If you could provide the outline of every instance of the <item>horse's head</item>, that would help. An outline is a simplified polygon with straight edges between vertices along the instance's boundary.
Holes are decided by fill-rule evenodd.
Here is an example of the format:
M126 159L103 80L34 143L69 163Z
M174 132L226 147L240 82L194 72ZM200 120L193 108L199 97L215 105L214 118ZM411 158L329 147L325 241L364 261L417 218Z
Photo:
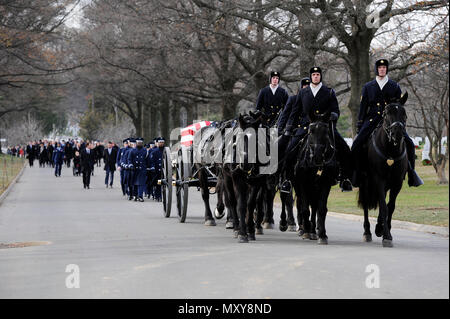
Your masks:
M325 166L333 159L334 153L334 149L335 145L330 135L331 130L330 129L331 122L330 119L330 112L322 114L310 114L310 118L311 122L308 129L308 133L306 143L309 153L309 161L310 165L321 167L321 166Z
M404 105L409 97L407 92L399 99L391 100L389 104L385 108L383 115L383 128L388 138L389 142L396 146L402 143L404 139L404 135L406 128L406 121L407 117Z

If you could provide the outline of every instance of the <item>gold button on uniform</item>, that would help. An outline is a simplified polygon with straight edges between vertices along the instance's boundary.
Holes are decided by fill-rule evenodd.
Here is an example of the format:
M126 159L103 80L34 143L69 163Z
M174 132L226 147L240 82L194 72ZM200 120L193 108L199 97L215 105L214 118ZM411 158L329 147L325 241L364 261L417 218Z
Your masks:
M371 122L372 122L372 119L368 120Z

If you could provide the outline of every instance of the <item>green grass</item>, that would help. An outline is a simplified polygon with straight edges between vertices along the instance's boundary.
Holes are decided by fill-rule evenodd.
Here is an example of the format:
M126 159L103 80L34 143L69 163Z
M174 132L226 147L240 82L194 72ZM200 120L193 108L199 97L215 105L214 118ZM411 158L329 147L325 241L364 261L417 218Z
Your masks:
M0 195L6 190L10 183L15 178L22 168L24 164L24 158L13 157L9 155L0 154Z
M417 187L409 187L406 178L401 191L397 198L393 219L398 220L430 225L441 226L449 226L449 185L437 185L437 176L432 166L423 166L421 162L421 151L417 150L416 170L419 175L424 181L424 185ZM334 186L331 191L328 202L328 210L333 212L359 215L363 216L363 211L357 205L357 199L358 189L354 188L353 192L342 193L338 186ZM378 217L378 210L369 212L370 217ZM448 168L445 173L448 179ZM277 194L277 202L280 198Z

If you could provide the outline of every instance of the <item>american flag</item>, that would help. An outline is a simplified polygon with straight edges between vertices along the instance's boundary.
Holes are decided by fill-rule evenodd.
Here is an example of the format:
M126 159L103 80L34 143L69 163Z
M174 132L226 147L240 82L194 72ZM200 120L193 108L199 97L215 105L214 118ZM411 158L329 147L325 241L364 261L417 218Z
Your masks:
M195 133L199 131L202 128L211 125L211 121L202 121L193 124L181 129L181 144L184 146L192 146L194 138Z

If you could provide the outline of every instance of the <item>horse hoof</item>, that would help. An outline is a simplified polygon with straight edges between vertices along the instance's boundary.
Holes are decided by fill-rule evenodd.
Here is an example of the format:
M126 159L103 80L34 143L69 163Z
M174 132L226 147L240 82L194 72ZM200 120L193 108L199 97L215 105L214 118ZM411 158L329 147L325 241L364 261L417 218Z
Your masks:
M263 235L264 233L262 228L256 228L256 234L259 235Z
M383 226L380 224L376 224L375 231L375 233L377 237L381 237L383 233Z
M218 209L217 207L214 212L214 216L218 219L219 219L223 218L225 214L225 210L224 209L221 213Z
M319 238L317 242L319 245L327 245L328 243L328 242L327 238Z
M280 223L279 228L281 232L285 232L288 228L288 226L287 225L283 225L281 224Z
M393 244L392 240L387 239L383 239L382 242L383 247L385 247L392 248L393 246Z
M310 233L303 233L302 235L302 239L310 239Z
M226 229L233 229L234 227L233 222L229 221L226 223Z
M296 226L294 225L289 225L287 229L288 232L296 232L297 230L296 231Z
M274 229L274 224L266 222L266 223L263 224L263 228L266 229Z
M239 235L238 236L238 242L241 243L247 243L249 242L248 237L249 236Z
M255 233L249 233L248 235L248 239L251 241L255 241L256 240Z
M216 226L216 224L214 220L206 220L204 224L206 226Z
M372 242L372 235L370 234L366 234L368 235L363 235L363 242Z
M310 238L308 239L313 240L317 240L318 238L317 234L313 233L310 233Z
M238 238L239 234L239 232L238 231L234 231L234 238Z

